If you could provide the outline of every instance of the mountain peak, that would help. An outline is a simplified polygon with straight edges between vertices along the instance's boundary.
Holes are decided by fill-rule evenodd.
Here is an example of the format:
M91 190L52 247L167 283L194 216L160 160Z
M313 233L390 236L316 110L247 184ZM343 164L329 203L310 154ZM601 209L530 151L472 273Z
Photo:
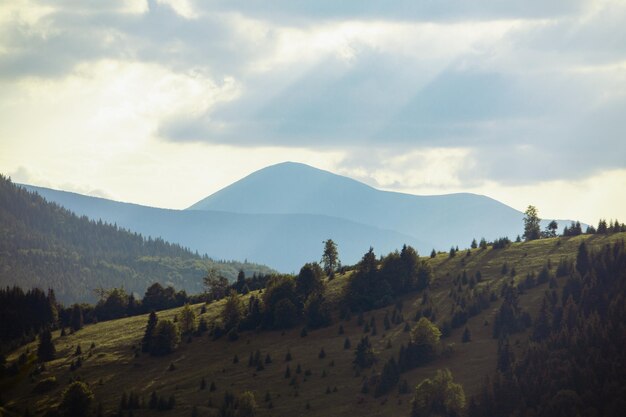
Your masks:
M360 200L367 194L376 191L367 185L347 177L339 175L298 162L286 161L260 169L200 201L188 208L194 210L211 210L252 213L315 213L322 214L315 207L321 203L330 205L334 201L349 201L350 198Z

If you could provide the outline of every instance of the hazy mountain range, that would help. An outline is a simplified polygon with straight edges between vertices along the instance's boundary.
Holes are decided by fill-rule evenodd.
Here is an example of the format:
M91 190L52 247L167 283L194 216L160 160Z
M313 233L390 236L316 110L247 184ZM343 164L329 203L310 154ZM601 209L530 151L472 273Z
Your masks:
M148 236L159 237L208 255L215 259L236 259L263 263L284 272L297 271L304 262L320 260L323 240L331 238L338 243L341 261L345 264L355 263L372 245L378 254L398 249L405 243L414 246L424 255L432 249L447 250L452 245L467 247L473 238L485 237L489 240L504 236L514 238L522 232L524 214L489 197L466 193L432 196L421 196L378 190L355 180L298 163L286 162L262 169L203 199L185 210L160 209L27 185L22 186L81 215L110 222Z

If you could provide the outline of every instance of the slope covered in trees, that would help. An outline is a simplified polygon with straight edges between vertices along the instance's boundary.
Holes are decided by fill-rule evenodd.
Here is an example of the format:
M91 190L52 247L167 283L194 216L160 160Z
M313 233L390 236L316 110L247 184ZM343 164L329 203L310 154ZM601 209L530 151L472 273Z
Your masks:
M227 297L210 302L90 325L65 336L53 329L54 356L43 365L36 363L36 353L49 345L48 336L8 354L0 388L15 384L3 396L7 408L16 414L41 414L62 404L65 390L77 379L85 382L93 393L92 412L151 415L152 410L168 410L168 416L236 415L245 411L258 416L293 415L350 415L377 416L468 415L552 415L561 409L569 415L613 415L610 410L621 410L623 383L619 378L623 354L624 241L626 232L547 238L524 242L512 242L500 248L487 244L427 258L414 255L411 248L379 258L368 250L360 264L337 272L332 280L316 264L305 264L298 275L276 275L265 281L262 290L246 278L231 287ZM386 282L379 294L387 299L382 302L365 298L375 277ZM487 377L491 382L484 388L480 388Z
M239 270L243 269L247 275L270 272L269 268L260 265L234 262L217 262L192 252L185 248L159 239L146 238L113 225L77 216L65 209L17 186L4 176L0 176L0 286L18 285L23 288L38 287L44 289L53 288L59 301L66 303L81 301L95 302L98 298L93 289L123 287L129 292L143 293L150 284L157 282L194 293L202 291L203 287L202 278L210 266L231 280L235 279Z

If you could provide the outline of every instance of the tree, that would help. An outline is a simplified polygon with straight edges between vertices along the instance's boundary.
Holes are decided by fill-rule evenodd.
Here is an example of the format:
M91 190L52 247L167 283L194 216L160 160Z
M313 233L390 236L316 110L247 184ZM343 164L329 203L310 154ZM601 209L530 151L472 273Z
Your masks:
M579 245L577 254L576 263L576 269L582 277L589 271L590 267L590 262L587 247L584 241Z
M461 385L453 382L452 374L447 368L436 372L434 378L424 380L417 385L412 405L412 417L425 417L434 415L455 417L461 415L463 409L465 405L465 395Z
M324 271L328 277L333 277L338 263L338 255L337 246L332 239L327 239L329 240L324 241L324 249L321 261L323 266Z
M311 294L315 292L322 293L324 288L322 279L324 272L318 263L306 263L301 269L296 279L296 292L303 304Z
M556 220L553 220L547 225L546 230L546 236L549 237L556 237L557 233L556 232L558 228L558 222L557 224Z
M424 364L435 358L439 350L441 334L442 334L438 327L425 317L421 317L413 330L407 348L402 347L399 356L399 366L404 371L411 369Z
M71 319L71 323L70 323L72 330L76 331L80 330L83 326L83 314L82 309L79 304L74 304L73 306Z
M355 273L351 277L345 289L346 293L345 298L353 311L364 311L389 304L393 300L392 296L393 292L391 287L386 279L381 279L378 269L378 263L372 247L368 251L357 265Z
M439 345L441 334L441 332L438 327L425 317L421 317L417 323L411 334L411 339L412 343L419 345L425 345L430 346L435 350Z
M235 291L231 291L225 302L221 315L223 324L225 331L228 331L232 329L236 329L241 321L242 317L242 313L244 308L241 299Z
M156 314L153 309L150 313L147 324L142 341L142 352L148 352L151 350L152 340L156 326L157 326L158 319Z
M180 322L181 332L183 335L190 334L194 332L196 327L195 324L196 315L189 305L190 304L185 304L181 312L181 317Z
M207 292L208 292L212 299L217 300L224 298L226 296L228 287L229 285L228 281L225 277L218 275L218 271L214 268L207 268L207 273L205 277L203 277L203 283Z
M367 368L371 366L374 362L375 358L369 338L366 336L361 339L355 350L355 358L353 362L356 365L362 368Z
M128 296L123 288L114 288L109 291L105 301L100 301L96 307L96 314L101 321L110 320L120 318L125 316L128 306Z
M476 249L478 246L476 239L474 238L471 243L470 247L472 248L470 249Z
M307 324L310 328L316 328L326 326L330 324L331 318L330 309L324 297L321 293L317 292L309 296L304 306L303 314Z
M263 302L267 324L279 328L287 328L292 326L296 323L300 316L301 310L299 307L300 303L295 288L295 281L292 276L286 275L275 275L270 278L263 294Z
M541 238L540 229L540 222L541 220L538 216L538 212L535 206L529 205L525 213L524 220L524 231L523 238L527 241L535 240Z
M80 381L74 381L66 388L62 395L62 399L59 406L59 410L62 416L73 417L79 417L88 416L90 413L90 407L94 397L93 393L85 383Z
M152 339L151 354L156 356L163 355L173 352L177 347L180 341L180 338L178 328L176 324L169 320L165 319L158 322Z
M42 362L45 362L53 360L56 352L55 347L52 341L52 337L51 333L49 329L44 329L39 336L39 344L37 350L38 359Z
M256 414L257 405L253 393L249 391L246 391L238 396L237 403L237 409L235 413L235 417L254 417Z

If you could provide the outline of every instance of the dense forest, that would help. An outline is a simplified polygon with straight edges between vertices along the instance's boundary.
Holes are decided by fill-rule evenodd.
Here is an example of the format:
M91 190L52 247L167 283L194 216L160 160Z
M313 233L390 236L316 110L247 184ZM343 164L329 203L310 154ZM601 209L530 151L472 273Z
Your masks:
M568 416L622 416L626 407L626 251L623 241L590 252L584 242L579 246L575 267L568 271L564 285L560 288L553 284L545 292L538 317L535 318L528 347L518 359L512 355L508 338L516 329L514 328L495 334L503 340L499 345L495 376L485 383L481 395L471 399L468 409L468 417L527 416L563 417Z
M269 268L260 265L230 261L218 262L192 252L185 248L159 239L146 238L113 225L77 216L65 209L17 186L4 176L0 176L0 286L18 285L23 288L53 288L59 301L65 303L98 301L97 289L123 288L129 293L143 294L147 287L156 281L191 293L201 292L203 288L202 278L209 269L215 269L221 276L233 281L241 269L248 275L272 272Z

